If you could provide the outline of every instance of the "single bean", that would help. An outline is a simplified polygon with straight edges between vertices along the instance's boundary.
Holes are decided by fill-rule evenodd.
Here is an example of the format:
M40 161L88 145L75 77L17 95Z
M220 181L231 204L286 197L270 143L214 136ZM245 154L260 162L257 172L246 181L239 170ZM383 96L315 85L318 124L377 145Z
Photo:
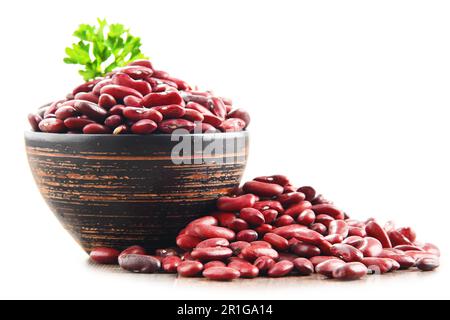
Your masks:
M314 223L316 219L315 212L309 209L306 209L298 215L297 220L298 223L302 225L308 226Z
M250 262L253 262L258 258L262 256L267 256L275 260L278 259L279 255L277 251L273 249L269 248L265 248L260 246L255 246L251 246L243 249L241 253L244 259Z
M275 260L269 257L265 256L261 256L255 260L254 265L258 268L260 273L263 274L267 273L276 263Z
M93 103L98 104L99 100L99 97L96 95L92 93L87 93L81 92L77 94L74 97L75 100L81 100L88 101Z
M139 246L135 245L137 246L132 246L124 250L120 253L120 255L135 254L141 255L145 255L147 254L145 249L143 247Z
M342 243L344 239L344 237L342 235L338 234L331 234L327 236L326 235L325 240L332 244Z
M425 252L425 250L419 247L411 245L400 245L393 248L395 249L403 251L416 251Z
M275 184L266 183L255 181L251 181L244 184L243 188L245 192L252 193L259 196L266 197L272 197L277 196L282 194L284 190L282 186Z
M328 215L332 217L336 220L343 220L345 219L345 215L341 210L330 204L315 204L317 205L313 205L311 209L318 215L323 214Z
M86 125L95 123L95 121L78 117L72 117L64 120L64 125L70 130L82 130Z
M251 225L258 226L259 226L265 223L264 215L258 210L257 209L249 208L245 208L240 211L240 218L244 220Z
M242 119L245 123L245 125L244 130L250 124L251 120L249 113L243 109L235 109L228 113L228 118L237 118Z
M270 232L275 228L272 225L268 224L264 224L260 226L256 228L255 227L255 231L257 231L260 236L262 236L269 232Z
M387 254L384 250L379 256L379 258L387 258L391 259L395 261L400 265L400 269L405 270L403 269L408 269L412 267L416 264L416 260L412 257L405 255L391 254Z
M304 186L300 188L297 191L304 194L305 196L305 200L310 202L315 199L316 195L316 192L314 188L309 186Z
M335 259L329 259L322 262L320 263L315 266L315 272L326 277L331 278L333 277L333 272L340 267L346 265L346 262L341 260Z
M432 254L427 252L411 251L405 251L405 255L414 258L416 261L423 258L438 258L438 257Z
M327 233L327 227L321 223L315 223L309 226L310 229L319 233L323 235L326 235Z
M239 271L235 269L227 267L214 267L204 270L203 275L206 278L210 280L221 281L230 281L239 278L241 275Z
M295 222L294 218L288 215L282 215L274 222L274 226L277 227L281 227L291 225L295 223Z
M350 245L356 248L358 248L364 245L364 240L362 237L358 236L351 236L347 238L341 243Z
M343 261L338 258L333 256L316 256L309 259L314 266L315 267L323 262L330 260L338 260Z
M427 252L431 253L439 257L441 256L441 253L439 248L435 245L430 243L425 243L422 248Z
M128 126L126 125L121 125L119 126L113 130L113 134L116 135L125 134L129 132L130 130Z
M123 67L119 69L116 69L116 72L121 72L126 74L130 76L131 78L136 79L145 79L153 75L153 70L149 68L142 66L136 65L138 66L129 66Z
M165 106L159 106L151 108L158 111L163 115L164 119L176 119L181 118L185 115L186 111L184 110L186 109L181 106L177 105L169 105Z
M248 262L244 261L233 261L228 264L228 267L232 268L238 271L239 271L241 277L244 278L254 278L258 277L259 273L259 269L254 265Z
M78 100L76 100L73 106L77 111L93 120L103 122L107 116L107 111L96 104L90 102Z
M166 258L164 257L175 256L179 256L180 254L179 250L178 250L174 248L166 248L164 249L158 249L155 251L155 255L159 257Z
M184 119L194 122L201 122L205 119L204 118L203 114L195 110L191 109L185 109L184 108L185 112L183 116Z
M244 248L249 247L252 245L248 242L244 241L237 241L232 243L231 242L230 247L229 245L230 249L232 249L234 255L239 255Z
M204 114L204 119L203 121L207 124L209 124L216 128L220 128L222 124L223 120L218 117L214 115L212 115Z
M179 266L182 262L181 258L177 256L171 256L163 258L162 263L162 267L165 273L176 273Z
M262 240L258 240L260 241L254 241L250 243L252 245L250 246L255 246L255 247L257 246L265 248L272 248L272 246L269 242Z
M168 120L163 120L159 125L159 130L163 132L164 133L168 133L170 134L177 130L181 129L185 130L189 132L193 131L195 128L195 124L187 120L183 119L170 119Z
M314 273L314 267L310 260L303 258L297 258L291 263L293 263L295 270L297 270L300 275L304 276L308 276Z
M201 262L195 261L184 261L178 266L177 270L178 274L182 277L193 277L198 275L202 272L203 268L203 264Z
M331 255L333 255L345 261L346 262L356 262L361 261L364 257L362 252L354 247L346 244L336 244L331 247Z
M222 119L225 119L227 112L226 113L226 108L223 102L220 98L216 97L211 97L207 102L208 109L212 111L212 113ZM242 130L245 126L245 122L241 119L239 119L240 121L243 125ZM236 131L240 131L240 130L236 130Z
M83 129L83 133L86 134L112 134L111 129L103 125L95 123L94 123L86 125Z
M225 260L233 255L233 251L229 248L223 247L208 247L206 248L195 248L193 252L192 250L191 256L195 259L201 261Z
M141 80L136 80L132 79L129 75L120 72L115 74L112 78L112 82L114 85L118 85L130 88L135 90L139 92L144 96L149 94L150 92L151 94L152 89L149 83L145 81Z
M132 107L127 107L123 109L123 116L128 119L132 121L137 121L146 119L151 120L157 123L160 123L163 119L163 115L159 112L153 109L140 108Z
M308 201L303 201L299 203L292 206L287 209L285 213L295 218L296 218L306 210L308 210L312 208L312 204Z
M244 220L240 218L237 218L233 220L229 227L232 230L236 232L239 232L244 230L249 229L249 224Z
M196 249L204 248L221 247L229 247L230 245L229 241L227 239L221 238L212 238L203 241L197 244Z
M390 272L393 268L393 261L392 259L384 258L370 257L366 257L361 261L372 273L377 274L384 274Z
M439 259L437 258L422 258L417 261L417 268L418 268L423 271L432 271L439 267L440 265Z
M62 120L54 118L48 118L41 121L40 122L38 126L39 126L40 131L48 133L62 133L66 131L66 128L64 123Z
M292 225L285 226L274 229L273 232L274 233L283 237L289 240L290 239L295 237L301 232L308 228L304 227L306 226L296 224L292 224Z
M277 200L285 207L287 206L288 207L299 203L306 200L304 199L306 198L304 194L299 192L292 192L290 193L285 193L279 196L278 196Z
M278 251L286 251L289 247L289 245L288 240L276 234L272 233L266 233L263 238L263 240L271 244L272 247Z
M344 220L333 220L335 221L331 221L328 228L329 230L329 234L331 235L336 234L340 235L344 238L346 238L348 236L349 232L349 228L347 224Z
M100 90L100 94L108 94L112 96L117 100L123 100L125 97L130 96L135 96L142 99L143 95L138 91L134 89L123 86L111 84L105 86Z
M108 110L117 105L117 102L114 97L108 94L101 94L98 101L98 105L102 108Z
M388 232L388 235L393 247L401 245L413 245L413 244L409 239L399 232L395 230Z
M262 182L266 183L277 184L283 187L289 184L290 182L288 178L286 176L282 175L273 175L271 176L261 176L254 179L254 181Z
M191 109L196 111L204 115L208 115L213 116L213 113L208 109L202 105L198 103L193 102L189 102L186 106L187 109ZM222 120L220 119L219 119L221 124Z
M118 115L123 116L123 111L124 111L126 107L123 105L115 105L110 109L108 113L111 115Z
M74 96L79 93L82 92L88 92L92 91L96 84L100 82L100 80L99 79L95 79L84 83L78 86L73 90L72 95Z
M244 241L249 242L256 241L258 238L258 234L257 232L253 230L247 229L248 230L243 230L238 233L236 237L236 240L240 241Z
M207 263L204 266L204 270L215 267L226 267L227 265L222 261L211 261Z
M121 268L131 272L142 273L154 273L160 270L161 266L161 262L155 257L146 255L132 254L128 254L126 255L120 255L118 260Z
M29 114L28 117L29 122L34 132L35 131L40 131L39 127L39 123L42 121L42 117L40 115L34 114Z
M266 223L270 224L274 222L278 216L279 212L273 209L269 209L267 210L262 211L263 216Z
M238 132L244 130L244 129L246 126L245 122L241 119L235 118L232 118L225 120L221 123L220 128L223 132Z
M304 258L310 258L316 256L320 256L321 252L321 250L316 246L299 242L294 244L290 246L290 251L297 255L298 256Z
M246 194L238 197L222 197L218 199L217 204L218 209L222 211L239 211L245 208L249 208L253 207L256 202L256 198L254 195L250 194Z
M258 201L254 204L253 208L254 208L261 211L272 209L277 211L279 213L284 213L285 211L281 203L277 201L271 200L268 200L264 201Z
M409 240L412 242L415 242L417 237L416 233L412 228L408 227L403 227L405 228L400 228L396 230L399 232Z
M155 78L162 79L166 79L171 76L166 72L162 70L154 70L153 74L151 75Z
M270 269L269 270L267 274L270 277L283 277L289 274L294 268L294 264L289 261L285 260L277 263Z
M117 115L112 115L105 119L105 120L104 124L108 127L112 129L116 128L117 127L123 123L123 120L121 116Z
M101 264L117 264L118 262L118 258L120 254L120 252L112 248L98 247L99 248L94 248L90 253L90 259L95 262Z
M192 226L191 230L188 231L188 235L204 239L217 238L224 238L230 241L235 239L235 232L229 229L221 227L200 224L196 224Z
M108 78L105 79L100 81L93 87L92 92L94 94L98 96L102 95L101 94L101 91L103 87L110 85L112 85L112 79Z
M358 262L354 262L352 263L348 263L333 270L332 277L336 279L343 280L357 280L362 278L367 275L368 271L367 267L363 264Z
M159 93L151 93L147 95L144 97L142 102L143 106L148 107L166 106L169 105L183 105L184 103L183 99L182 98L178 92L163 92Z
M355 247L362 252L365 257L377 257L382 253L383 249L381 242L375 238L370 237L366 237L359 247Z
M194 220L188 224L187 228L191 227L191 226L199 224L213 226L218 226L219 222L217 218L213 216L203 216L205 217L201 217Z
M378 239L381 243L384 249L385 248L392 248L392 244L390 239L388 235L384 229L375 221L370 221L366 226L365 230L368 236L371 237Z
M130 66L140 66L145 67L151 69L153 69L152 63L149 60L145 59L139 59L127 64Z
M203 240L197 237L186 235L181 235L177 237L176 242L177 246L185 250L189 250L194 248Z
M227 212L219 212L212 215L217 219L220 226L229 228L232 223L237 219L236 214Z
M130 107L142 108L142 99L134 96L129 95L131 96L126 96L123 100L125 106Z
M138 120L135 124L134 123L131 127L131 131L135 134L139 134L143 135L153 133L158 127L157 123L149 119Z
M366 232L365 228L355 227L350 226L349 229L349 236L354 236L365 237L367 236L367 232Z

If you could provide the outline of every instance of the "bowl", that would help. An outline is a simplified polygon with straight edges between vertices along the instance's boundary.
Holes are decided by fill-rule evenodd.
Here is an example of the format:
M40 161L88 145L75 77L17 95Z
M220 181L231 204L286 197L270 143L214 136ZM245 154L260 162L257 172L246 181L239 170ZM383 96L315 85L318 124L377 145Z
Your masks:
M40 192L53 212L62 224L88 254L95 246L122 249L139 244L149 250L174 246L177 233L191 220L208 214L215 209L215 199L229 193L238 186L245 170L248 155L249 135L246 131L231 133L220 133L175 135L161 134L141 136L137 135L104 135L54 134L35 132L25 132L26 151L33 175Z

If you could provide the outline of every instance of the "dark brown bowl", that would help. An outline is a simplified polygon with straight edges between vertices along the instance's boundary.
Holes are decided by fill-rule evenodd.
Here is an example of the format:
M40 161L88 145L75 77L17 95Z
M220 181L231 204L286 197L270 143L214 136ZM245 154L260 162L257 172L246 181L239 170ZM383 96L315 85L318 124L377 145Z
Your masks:
M25 136L28 159L36 182L43 197L62 224L87 252L96 247L102 246L121 249L134 245L141 245L149 250L173 246L177 232L193 219L207 214L214 210L216 198L226 194L239 185L246 165L249 139L247 132L189 135L181 136L186 146L191 146L193 157L185 156L183 164L173 164L171 151L180 142L171 140L171 135L150 135L146 136L128 135L117 136L109 135L79 135L26 132ZM220 151L220 144L229 146L224 151Z

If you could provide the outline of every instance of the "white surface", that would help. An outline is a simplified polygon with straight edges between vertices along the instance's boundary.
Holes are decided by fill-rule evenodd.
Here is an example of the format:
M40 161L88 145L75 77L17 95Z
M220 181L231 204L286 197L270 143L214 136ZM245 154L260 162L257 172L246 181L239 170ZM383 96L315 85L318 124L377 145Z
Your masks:
M17 1L4 3L0 12L2 73L0 79L2 102L1 212L0 231L2 254L0 261L0 298L266 298L449 298L448 242L449 218L448 200L449 196L450 78L450 3L446 1L205 1L78 1L76 6L60 1ZM175 280L170 276L138 276L99 270L87 265L85 256L48 210L32 181L24 154L23 131L27 127L26 114L46 102L63 96L80 81L74 67L63 64L64 48L72 42L70 35L79 23L92 23L97 16L124 23L142 38L145 52L151 56L156 66L192 82L233 98L236 104L246 108L253 114L251 153L246 177L283 172L299 184L312 184L356 218L377 217L382 221L393 219L400 224L416 227L420 239L438 244L443 252L443 264L439 272L430 274L417 273L371 278L367 281L352 283L313 281L304 279L243 281L230 284L213 284L195 280Z

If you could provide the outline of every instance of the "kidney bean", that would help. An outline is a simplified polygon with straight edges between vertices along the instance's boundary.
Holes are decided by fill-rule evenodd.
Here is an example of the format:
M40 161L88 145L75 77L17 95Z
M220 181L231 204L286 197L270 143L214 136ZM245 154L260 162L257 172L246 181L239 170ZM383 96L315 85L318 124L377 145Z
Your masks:
M176 240L177 246L185 250L189 250L194 248L203 240L197 237L186 235L179 235Z
M112 133L110 128L107 127L103 125L95 123L94 123L86 125L83 129L83 133L86 134L108 134Z
M204 270L203 275L206 278L210 280L221 281L230 281L239 278L241 275L239 271L235 269L227 267L214 267Z
M203 115L208 115L216 117L221 122L218 124L219 126L222 122L222 120L214 115L211 111L202 105L198 103L194 102L189 102L186 104L186 108L194 110L202 114Z
M370 221L366 226L365 230L368 236L371 237L378 239L381 243L384 249L385 248L392 248L392 244L390 239L388 235L384 229L376 222L374 221Z
M151 93L147 95L144 97L142 102L143 106L148 107L152 107L172 105L184 105L184 102L182 98L178 92L170 91L172 92Z
M416 261L422 258L439 258L434 255L430 253L426 252L412 251L405 251L405 255L414 258Z
M347 244L352 246L356 248L358 248L364 245L364 240L362 237L358 236L351 236L343 240L342 244Z
M304 276L308 276L314 273L314 267L310 260L303 258L297 258L291 263L293 263L295 270L297 270L300 275Z
M105 119L105 120L104 124L108 127L112 129L116 128L117 127L122 124L123 120L121 116L117 115L112 115Z
M272 245L266 241L262 240L258 240L260 241L254 241L250 243L252 247L253 246L257 246L265 248L272 248Z
M314 188L309 186L303 186L296 191L302 193L305 195L305 200L310 202L315 199L316 195L316 192Z
M207 263L204 266L204 270L215 267L226 267L227 265L222 261L211 261Z
M209 247L205 248L196 248L192 251L191 255L194 259L202 261L224 260L225 260L233 255L233 251L231 249L224 247Z
M189 235L204 239L217 238L224 238L230 241L235 239L235 232L229 229L221 227L199 224L194 224L191 229L188 233Z
M86 125L94 123L96 123L92 120L86 119L78 117L72 117L64 120L64 126L71 130L82 130Z
M101 264L117 264L118 262L118 258L120 254L120 252L112 248L98 247L99 248L94 248L90 253L90 259L95 262Z
M330 204L315 204L317 205L313 205L311 209L316 213L316 215L324 214L332 217L336 220L344 220L345 216L343 212L334 206Z
M85 101L76 100L74 103L73 107L80 113L87 116L88 117L93 120L103 122L104 120L107 116L107 111L104 109L93 103Z
M393 267L393 259L383 258L366 257L361 261L372 273L377 274L384 274L389 272L392 271Z
M329 228L331 222L334 221L334 217L333 219L331 216L323 214L319 214L321 215L317 215L315 221L324 225L328 228Z
M170 134L177 130L182 129L183 129L189 132L193 131L195 127L195 124L187 120L183 119L170 119L168 120L163 120L159 125L159 130L163 132L164 133L168 133Z
M280 252L279 255L278 261L284 261L286 260L292 262L296 259L300 257L299 256L291 253L284 252Z
M126 125L121 125L119 126L113 130L113 135L125 134L129 132L130 130L128 126Z
M127 64L130 66L140 66L145 67L151 69L153 69L152 63L149 60L139 59Z
M178 105L169 105L165 106L159 106L151 108L158 111L163 115L164 119L173 119L182 118L185 114L186 113L185 108L182 107Z
M250 181L246 183L245 183L243 187L244 191L248 193L252 193L259 196L266 197L271 197L278 196L282 194L284 190L282 186L276 184L266 183L255 181Z
M53 118L48 118L41 121L40 122L38 126L39 126L40 131L48 133L62 133L66 131L66 128L63 121L59 119Z
M265 222L269 224L274 222L278 216L279 212L273 209L270 209L262 211L262 213L264 217Z
M231 224L236 220L236 216L234 213L224 212L219 212L212 215L218 220L219 225L223 227L230 227Z
M123 109L123 116L128 119L132 121L137 121L147 119L147 120L151 120L157 123L160 123L163 119L163 117L161 113L153 109L140 108L132 107L127 107Z
M245 122L243 120L236 118L230 118L226 120L225 120L221 123L220 128L223 132L238 132L244 130L246 126Z
M326 235L327 233L327 227L321 223L315 223L309 226L310 229L319 233L323 235Z
M132 246L124 250L120 253L120 255L135 254L141 255L145 255L147 254L145 249L143 247L139 246L135 245L137 246Z
M346 244L336 244L331 247L331 255L333 255L345 261L346 262L356 262L360 261L364 258L363 253L354 247Z
M345 220L348 226L351 227L361 228L365 228L366 224L365 223L358 220L348 219Z
M108 111L109 115L118 115L123 116L123 111L124 111L126 107L123 105L115 105Z
M162 266L163 270L167 273L176 273L179 266L182 262L181 258L177 256L171 256L163 258L162 262Z
M325 240L328 242L332 244L342 243L344 239L344 237L342 235L338 234L331 234L327 236L326 235Z
M329 232L330 235L337 234L345 238L348 236L349 232L349 228L346 222L342 220L333 220L335 221L331 221L328 228Z
M440 262L438 258L422 258L417 261L417 268L423 271L432 271L439 267L440 266Z
M132 79L129 75L120 72L115 74L112 78L112 82L114 85L118 85L130 88L135 90L139 92L144 96L147 95L152 92L152 89L149 83L145 81L141 80L136 80Z
M229 227L232 230L236 232L239 232L244 230L249 229L249 224L244 220L240 218L235 218L231 223Z
M303 193L297 192L292 192L290 193L285 193L279 196L278 196L277 200L285 207L287 206L291 206L299 203L305 200L305 196Z
M271 200L266 200L268 201L257 201L253 206L253 208L258 210L261 211L272 209L277 211L279 213L284 213L285 210L284 209L280 202Z
M403 227L405 228L401 228L397 229L397 231L407 238L409 241L414 242L415 242L417 237L416 233L412 228L408 227Z
M310 202L306 201L303 201L290 207L285 211L286 214L296 218L306 210L308 210L312 208L312 204ZM311 217L310 213L307 213L308 216Z
M129 107L142 108L142 99L134 96L126 96L123 100L125 106Z
M88 101L93 103L98 104L99 100L99 97L96 95L92 93L84 93L81 92L77 94L74 97L75 100L81 100Z
M365 228L353 227L350 226L349 228L349 232L348 236L353 236L366 237L367 235Z
M235 109L228 113L228 118L238 118L243 120L245 124L244 130L250 124L251 120L249 113L243 109Z
M269 270L266 274L270 277L283 277L289 274L294 268L294 264L289 261L285 260L277 263L271 268Z
M425 250L419 247L410 245L400 245L393 248L395 249L403 251L417 251L424 252Z
M309 259L314 266L314 267L318 265L323 262L330 260L338 260L343 261L338 258L333 256L316 256L309 258Z
M274 222L275 227L279 227L291 225L295 223L295 222L294 218L288 215L283 215L276 219L275 224Z
M101 91L103 87L110 85L112 85L112 79L108 78L105 79L100 81L96 83L92 90L92 93L98 96L102 95L101 94Z
M151 75L155 78L162 79L166 79L171 76L166 72L161 70L154 70L153 75Z
M244 248L249 247L252 245L248 242L244 241L237 241L232 243L231 242L230 247L229 245L230 249L232 249L234 255L239 255Z
M121 73L119 72L124 73L130 76L131 78L136 79L144 79L153 75L153 70L143 66L135 65L133 66L128 66L117 69L116 68L116 72Z
M227 112L226 113L226 108L223 102L220 98L214 97L212 97L207 100L207 104L208 108L212 111L212 113L222 119L225 119ZM244 124L243 128L245 127L245 123L242 119L238 119Z
M255 227L255 231L257 231L260 236L262 236L269 232L270 232L275 228L272 225L268 224L264 224L260 226L256 228Z
M413 244L409 239L399 232L395 230L388 232L388 235L393 247L401 245L413 245Z
M88 92L92 91L92 90L96 84L100 82L100 80L99 79L95 79L84 83L78 86L73 90L72 95L74 96L79 93L82 92Z
M266 274L268 270L269 270L276 264L275 260L269 257L265 256L261 256L254 261L254 265L259 269L260 274Z
M166 79L169 80L176 85L176 87L180 90L190 90L191 87L190 86L188 83L180 79L172 77L170 77Z
M184 119L194 122L201 122L205 119L204 118L203 114L195 110L191 109L184 109L185 112L183 116Z
M298 233L306 229L306 227L302 225L294 224L291 225L279 227L273 230L272 232L289 240L290 239L296 237Z
M284 192L285 194L290 193L297 192L297 189L293 186L289 184L289 185L284 186Z
M267 256L275 260L278 259L279 255L277 251L273 249L259 246L255 246L253 245L251 246L243 249L241 253L244 259L250 262L253 262L258 258L262 256Z
M131 129L132 133L137 134L143 135L152 133L153 132L158 128L158 125L153 121L149 119L138 120L135 124L131 125Z
M221 128L219 127L223 124L221 123L224 121L216 116L212 115L204 114L204 118L203 122L207 124L209 124L216 128Z
M227 239L221 238L212 238L203 241L197 244L196 249L204 248L221 247L229 247L230 245L229 241Z
M432 254L439 257L441 256L440 250L436 245L429 243L427 243L422 246L423 250Z
M199 224L213 226L218 226L219 222L219 221L216 217L212 216L203 216L205 217L201 217L194 220L188 224L187 228L191 227L191 226Z
M127 87L119 85L110 84L101 88L100 93L101 94L108 94L112 96L117 100L123 100L125 97L130 96L134 96L141 99L143 98L143 95L138 91L134 89Z
M248 262L244 261L233 261L228 264L228 267L232 268L238 271L239 271L241 277L244 278L256 278L259 274L259 269L254 265Z
M40 115L34 114L29 114L28 117L29 122L34 132L35 131L40 131L39 127L39 123L42 121L42 117Z
M367 267L363 264L358 262L354 262L352 263L348 263L339 267L334 270L333 271L332 276L334 279L347 280L357 280L362 278L367 275L368 271Z
M298 223L302 225L308 226L315 222L316 217L314 211L310 210L311 209L306 209L298 215L297 220Z
M236 237L236 240L240 241L244 241L249 242L256 241L258 238L258 234L256 231L252 230L243 230L239 232Z
M238 197L222 197L218 199L217 204L218 209L222 211L239 211L245 208L249 208L253 207L256 202L256 198L254 195L250 194L246 194Z
M261 176L254 179L254 181L262 182L267 183L273 184L277 184L283 187L289 184L290 182L288 178L286 176L282 175L274 175L270 176Z
M193 277L198 275L202 272L203 268L203 264L197 261L184 261L178 266L177 270L178 274L182 277Z
M391 259L395 261L400 265L400 269L405 270L403 269L408 269L414 266L416 262L416 260L412 257L404 255L392 254L388 254L384 251L377 257L382 258L387 258Z
M137 273L154 273L160 270L161 266L161 262L155 257L146 255L132 254L127 254L125 255L120 255L118 259L120 267L125 270Z
M195 122L194 125L195 126L193 132L197 134L200 133L212 134L213 133L219 133L220 131L211 125L203 122Z
M321 254L321 250L317 247L313 245L303 243L299 242L299 243L292 244L290 247L290 251L297 255L298 256L304 258L310 258L315 256L319 256Z
M315 272L326 277L331 278L333 277L333 272L340 267L346 265L346 262L338 259L329 259L322 262L320 263L315 266Z
M166 258L164 257L175 256L179 256L180 254L181 253L177 250L173 248L167 248L165 249L158 249L155 251L155 255L159 257Z
M294 235L295 238L305 243L309 244L318 245L322 245L324 241L324 237L320 234L312 230L310 230L306 228L302 228L302 229L297 230Z
M380 255L382 253L383 249L382 245L380 241L374 238L369 237L365 237L363 241L360 246L356 248L362 252L365 257L376 257Z
M115 106L117 103L117 102L114 97L108 94L101 94L98 101L98 105L102 108L108 110Z
M324 197L324 196L320 194L318 195L310 202L314 205L323 205L327 204L328 205L332 205L333 203Z

